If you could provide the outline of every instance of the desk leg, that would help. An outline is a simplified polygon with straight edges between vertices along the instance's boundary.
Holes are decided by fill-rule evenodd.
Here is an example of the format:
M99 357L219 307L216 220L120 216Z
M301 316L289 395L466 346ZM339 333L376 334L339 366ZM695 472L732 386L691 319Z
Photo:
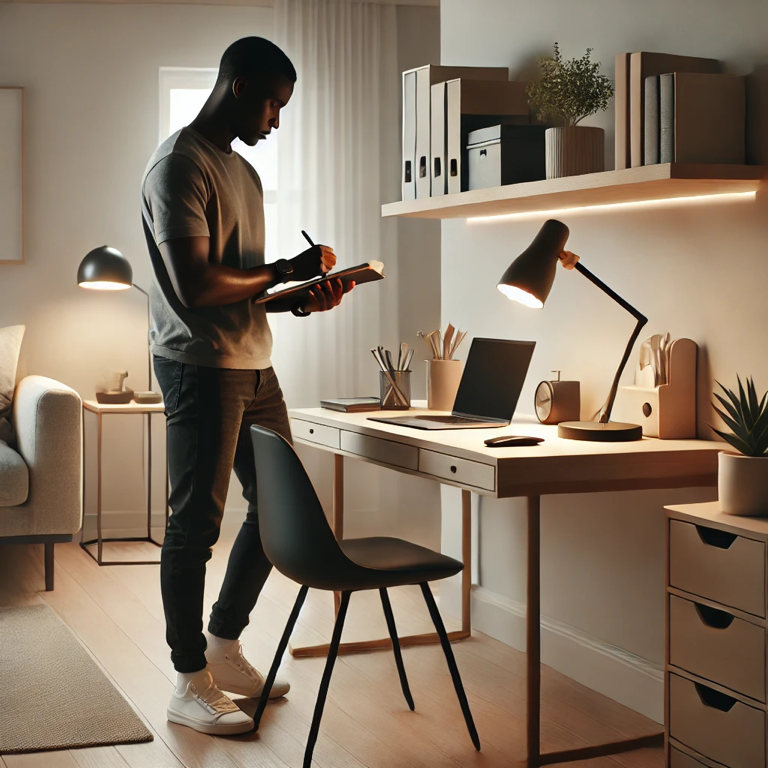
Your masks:
M526 645L527 667L527 768L536 768L553 764L590 759L644 748L661 746L664 742L664 734L660 733L608 743L554 752L542 753L540 741L541 687L540 596L540 496L530 496L527 500L528 547L527 584L527 632Z
M526 647L527 672L527 768L535 768L539 766L540 750L540 687L541 683L540 660L540 496L528 496L527 503L527 622Z
M333 531L337 541L343 539L344 515L344 456L340 454L334 454L333 487L332 516L332 521ZM338 615L341 597L341 593L334 591L334 611L336 616Z
M446 633L450 642L471 637L471 615L470 608L471 584L471 492L462 489L462 554L464 561L464 568L462 572L462 629ZM334 485L332 519L332 526L337 539L343 538L343 455L334 455ZM377 650L392 650L392 643L390 637L375 640L341 643L338 650L339 655ZM410 635L399 637L400 647L419 645L440 644L440 639L436 632L417 635ZM289 647L290 654L295 658L328 656L329 644L323 644L314 646ZM334 593L334 603L337 614L339 606L339 593Z
M462 632L468 638L471 634L471 598L472 564L471 517L471 492L462 488L462 557L464 566L461 579L462 591Z

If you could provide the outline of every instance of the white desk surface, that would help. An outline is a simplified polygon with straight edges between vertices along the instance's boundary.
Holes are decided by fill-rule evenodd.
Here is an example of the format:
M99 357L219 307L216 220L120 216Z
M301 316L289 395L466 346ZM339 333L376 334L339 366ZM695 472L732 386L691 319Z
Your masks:
M704 486L716 485L717 476L717 454L725 445L721 442L702 440L663 440L648 438L633 442L611 443L567 440L557 436L557 427L539 423L533 416L516 416L510 426L501 428L428 431L370 421L369 416L405 415L404 411L344 413L321 408L289 410L291 418L436 452L495 467L496 474L495 496L500 497L561 493ZM485 438L504 434L542 436L545 441L536 446L499 448L489 448L484 445ZM344 455L356 455L299 438L300 442ZM454 485L449 478L439 480ZM421 471L409 473L425 476ZM418 413L431 413L419 408ZM406 413L415 414L415 408Z

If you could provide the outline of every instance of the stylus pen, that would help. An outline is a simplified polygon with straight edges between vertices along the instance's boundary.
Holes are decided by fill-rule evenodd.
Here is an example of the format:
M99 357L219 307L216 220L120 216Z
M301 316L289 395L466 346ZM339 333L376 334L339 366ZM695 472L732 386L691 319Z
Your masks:
M301 233L303 236L307 241L311 247L315 247L315 244L305 230L301 230Z

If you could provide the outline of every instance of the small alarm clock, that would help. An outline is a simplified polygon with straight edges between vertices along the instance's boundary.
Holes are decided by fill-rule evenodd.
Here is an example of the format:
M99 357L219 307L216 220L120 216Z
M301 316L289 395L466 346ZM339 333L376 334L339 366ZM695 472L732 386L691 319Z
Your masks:
M557 374L557 380L540 382L536 389L534 406L537 417L542 424L557 424L564 421L578 421L580 417L580 381L560 381L560 371L552 371Z

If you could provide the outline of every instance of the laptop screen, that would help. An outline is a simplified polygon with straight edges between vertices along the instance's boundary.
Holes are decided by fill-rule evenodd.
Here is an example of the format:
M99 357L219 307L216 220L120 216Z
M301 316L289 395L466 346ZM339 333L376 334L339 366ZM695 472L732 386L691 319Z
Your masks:
M472 342L454 404L453 414L512 420L536 342L475 338Z

